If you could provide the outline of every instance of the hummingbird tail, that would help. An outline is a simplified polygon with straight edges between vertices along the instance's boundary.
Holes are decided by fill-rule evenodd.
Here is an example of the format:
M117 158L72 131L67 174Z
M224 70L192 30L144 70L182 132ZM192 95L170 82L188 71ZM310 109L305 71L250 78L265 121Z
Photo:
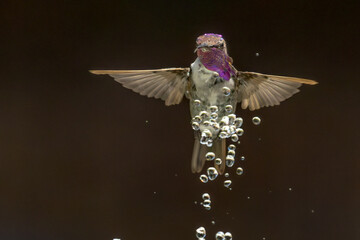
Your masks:
M221 158L222 162L219 166L214 163L214 165L220 175L224 174L225 168L225 164L226 144L226 140L224 139L218 139L214 140L213 145L212 147L207 147L207 146L200 143L200 137L198 133L195 133L195 138L192 159L191 164L191 168L193 173L200 173L205 165L206 159L205 155L209 152L214 152L216 157L217 158Z

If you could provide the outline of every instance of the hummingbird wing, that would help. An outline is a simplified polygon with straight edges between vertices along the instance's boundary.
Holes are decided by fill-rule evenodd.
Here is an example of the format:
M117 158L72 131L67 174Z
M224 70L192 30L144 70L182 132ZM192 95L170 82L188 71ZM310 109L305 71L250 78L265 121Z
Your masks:
M114 78L114 80L122 84L123 86L148 97L153 97L157 99L159 98L165 101L165 104L168 106L178 104L182 101L186 88L188 80L188 77L190 70L189 68L163 68L165 69L143 70L90 70L91 73L96 74L105 74L109 75Z
M303 84L314 85L318 83L316 81L300 78L289 77L272 75L268 75L259 73L251 72L241 72L237 72L238 88L238 102L242 102L241 106L243 110L247 108L252 111L264 107L279 105L283 101L299 91L298 88Z

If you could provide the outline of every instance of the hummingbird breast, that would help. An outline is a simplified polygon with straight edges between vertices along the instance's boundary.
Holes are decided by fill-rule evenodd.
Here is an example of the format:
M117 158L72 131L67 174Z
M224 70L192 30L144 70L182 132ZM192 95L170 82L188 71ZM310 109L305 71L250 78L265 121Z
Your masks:
M198 57L192 65L191 63L191 73L190 77L191 85L190 94L193 99L199 99L203 104L211 106L213 105L220 106L224 104L229 102L234 96L234 93L229 97L224 94L223 88L228 88L232 93L235 88L234 80L231 78L227 81L220 77L220 75L215 71L210 70L205 67L202 63Z
M207 129L211 131L214 138L218 135L219 129L211 127L211 123L220 122L223 117L229 114L227 110L231 104L231 114L235 112L237 101L237 94L235 90L235 83L232 77L227 81L220 77L218 73L207 69L201 62L198 57L192 65L191 63L191 69L190 80L191 86L189 91L190 105L190 112L193 119L200 116L203 116L200 125L201 130ZM210 126L206 123L209 120Z

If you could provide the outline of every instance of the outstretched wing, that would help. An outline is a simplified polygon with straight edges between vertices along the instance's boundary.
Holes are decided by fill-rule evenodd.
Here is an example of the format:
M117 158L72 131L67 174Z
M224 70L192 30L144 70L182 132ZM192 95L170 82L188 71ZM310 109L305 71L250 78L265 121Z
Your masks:
M91 73L96 74L107 74L114 78L118 82L122 84L123 86L143 95L150 97L159 98L165 101L166 106L178 104L181 102L185 92L189 74L190 68L165 68L167 69L143 70L90 70Z
M318 83L315 81L306 79L290 77L270 75L263 74L259 73L249 72L241 72L237 72L238 88L238 102L242 102L241 106L243 110L244 109L249 108L250 111L255 110L265 106L267 107L270 106L279 105L283 101L299 91L298 88L303 84L307 84L314 85Z

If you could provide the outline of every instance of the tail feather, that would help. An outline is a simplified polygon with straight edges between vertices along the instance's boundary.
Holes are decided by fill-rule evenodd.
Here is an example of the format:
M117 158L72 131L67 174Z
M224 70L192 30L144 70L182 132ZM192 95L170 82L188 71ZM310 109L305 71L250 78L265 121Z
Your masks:
M200 138L199 134L195 133L195 138L193 152L191 164L191 168L193 173L200 173L202 170L205 164L206 160L205 156L207 152L214 152L216 157L217 158L221 158L223 164L219 165L214 164L215 167L219 173L219 174L223 174L225 170L225 162L226 144L226 140L224 139L218 139L214 140L213 145L212 147L207 147L206 145L200 144Z

